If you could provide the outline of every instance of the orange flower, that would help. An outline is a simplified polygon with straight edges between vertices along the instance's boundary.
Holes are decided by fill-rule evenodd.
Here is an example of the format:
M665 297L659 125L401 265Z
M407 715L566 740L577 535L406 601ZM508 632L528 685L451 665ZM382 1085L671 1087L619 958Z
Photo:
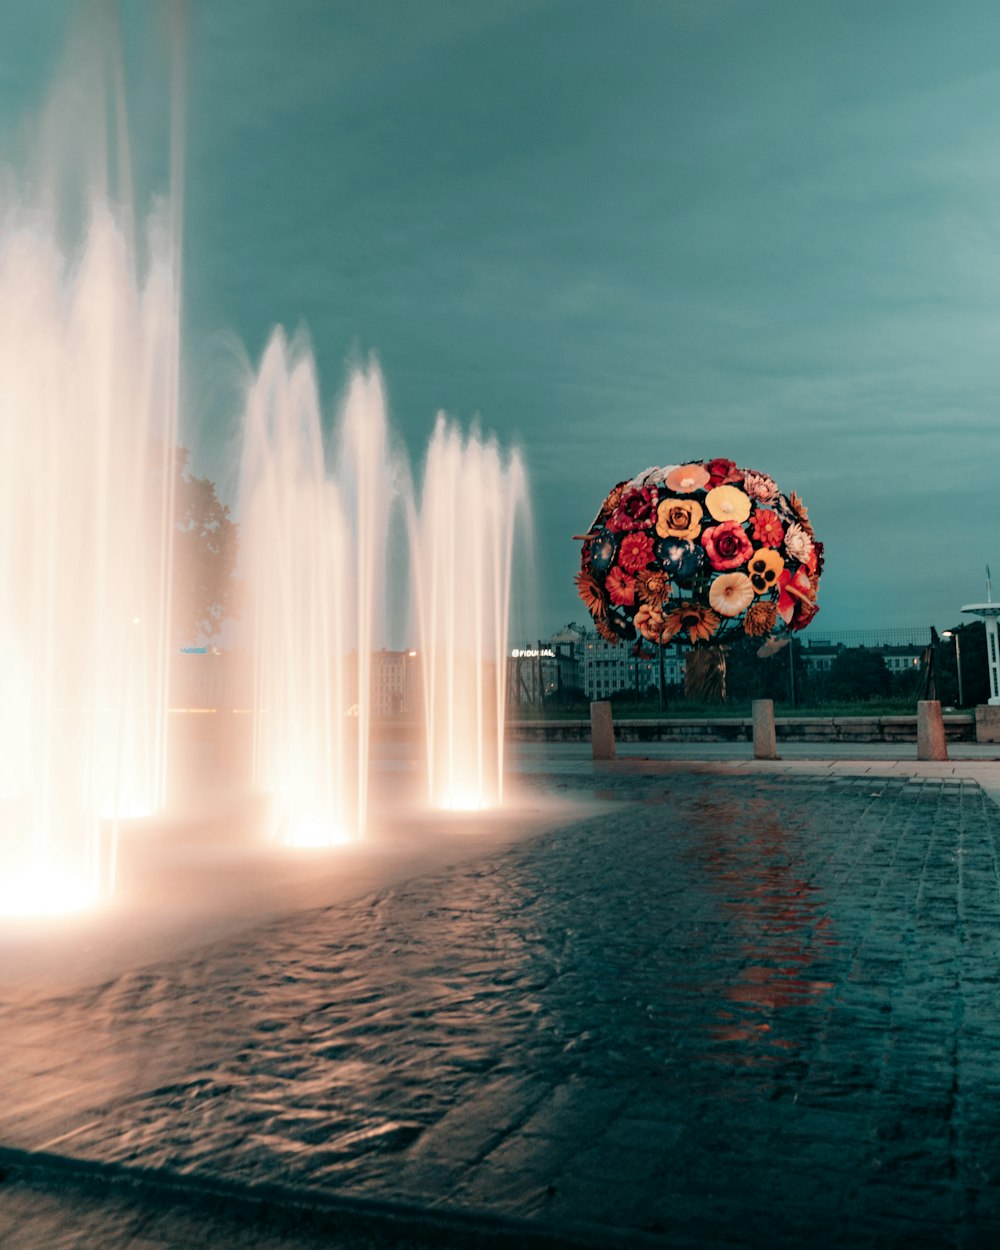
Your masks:
M709 601L713 609L722 616L730 618L738 616L752 604L755 594L749 577L742 572L723 573L712 582L709 593Z
M678 494L688 494L697 489L704 489L710 481L710 474L702 464L688 464L676 467L666 477L665 484L668 490Z
M666 620L662 610L649 604L642 604L637 612L634 621L636 628L642 636L653 642L668 641L663 636Z
M712 610L692 601L675 610L666 619L666 627L672 637L681 632L687 632L691 642L706 641L716 632L721 622L719 616Z
M619 606L632 606L635 602L636 579L625 572L616 565L608 573L605 580L605 588L612 604Z
M599 514L599 518L612 514L617 507L628 485L626 481L616 486L611 490L603 503Z
M764 547L776 548L780 545L784 537L784 529L776 513L767 509L760 509L753 515L753 538Z
M747 611L743 624L744 631L748 636L757 637L768 634L773 628L777 618L777 610L775 605L771 600L758 600Z
M595 617L594 622L595 628L599 635L606 641L615 645L620 645L621 640L608 623L606 618L601 618Z
M593 575L584 571L575 574L575 582L578 588L579 595L590 614L596 618L603 618L607 615L608 607L607 599L601 585Z
M809 519L808 509L799 496L793 491L790 496L789 503L791 509L811 537L813 534L813 529Z

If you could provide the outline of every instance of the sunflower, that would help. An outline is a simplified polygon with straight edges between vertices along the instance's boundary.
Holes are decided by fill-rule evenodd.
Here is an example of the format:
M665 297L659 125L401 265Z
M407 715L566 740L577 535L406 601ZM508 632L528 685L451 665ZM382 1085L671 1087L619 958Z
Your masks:
M617 508L628 486L628 482L622 482L614 487L609 493L601 507L599 516L603 518L612 515Z
M773 601L758 599L748 610L743 623L744 630L747 635L753 637L762 636L769 633L774 626L777 616L777 609Z
M789 501L790 508L805 530L812 536L813 534L813 528L809 520L808 509L800 497L793 491L790 496Z
M575 582L577 586L579 596L589 612L596 620L605 618L608 610L608 602L604 591L601 585L593 575L585 571L581 571L575 575Z
M692 601L684 604L666 617L665 627L671 637L679 633L686 632L691 642L706 641L716 632L720 624L720 618L714 611Z
M661 571L653 569L645 569L639 571L636 577L636 595L640 602L658 606L669 597L671 588L670 582L666 574Z
M621 640L608 623L607 619L595 617L594 622L595 628L599 635L606 641L614 645L619 645Z

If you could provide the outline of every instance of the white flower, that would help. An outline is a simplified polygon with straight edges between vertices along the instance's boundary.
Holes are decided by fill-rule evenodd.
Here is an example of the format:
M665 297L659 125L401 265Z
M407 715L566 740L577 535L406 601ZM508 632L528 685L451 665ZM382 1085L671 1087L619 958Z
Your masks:
M777 491L776 483L768 475L752 471L748 471L744 476L743 489L753 500L763 503L771 502Z
M784 545L787 552L794 560L804 563L808 560L813 550L813 540L802 526L797 522L792 522L786 527Z
M639 489L655 485L662 485L666 476L674 466L669 466L664 468L651 466L641 472L628 483L628 489Z

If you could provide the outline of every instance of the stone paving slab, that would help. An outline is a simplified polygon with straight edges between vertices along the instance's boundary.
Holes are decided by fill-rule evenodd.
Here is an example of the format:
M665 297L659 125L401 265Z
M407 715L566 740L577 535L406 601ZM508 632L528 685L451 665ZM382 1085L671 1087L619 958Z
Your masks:
M950 775L642 772L609 769L540 780L546 791L601 800L599 814L429 875L262 926L159 964L50 997L9 992L0 1001L0 1143L102 1163L248 1185L277 1183L315 1192L525 1221L543 1231L585 1225L669 1247L983 1247L1000 1238L1000 878L997 861L1000 814L975 781Z

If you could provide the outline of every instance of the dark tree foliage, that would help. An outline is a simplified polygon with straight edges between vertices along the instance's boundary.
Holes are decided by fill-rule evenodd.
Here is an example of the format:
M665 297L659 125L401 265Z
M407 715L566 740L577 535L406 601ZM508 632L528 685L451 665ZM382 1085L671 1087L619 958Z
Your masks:
M726 647L726 681L728 698L734 702L765 698L783 702L790 700L790 664L789 647L795 647L796 674L795 678L798 697L802 697L801 683L805 680L799 656L800 643L794 639L774 655L763 657L757 656L763 640L757 638L736 639Z
M229 508L219 500L213 483L192 473L187 449L178 447L175 456L175 512L176 522L173 597L174 634L177 642L192 642L199 638L210 639L218 635L226 618L236 614L238 586L235 571L238 549L238 526L231 518Z
M828 688L832 699L840 701L863 700L886 696L892 690L892 675L886 665L883 656L877 652L863 647L852 647L843 649L834 659L829 673Z
M961 663L962 687L962 704L967 707L988 703L990 690L985 622L980 619L957 626L958 643L957 656L954 637L940 640L937 646L936 665L939 697L943 703L957 706L959 702L957 660Z

